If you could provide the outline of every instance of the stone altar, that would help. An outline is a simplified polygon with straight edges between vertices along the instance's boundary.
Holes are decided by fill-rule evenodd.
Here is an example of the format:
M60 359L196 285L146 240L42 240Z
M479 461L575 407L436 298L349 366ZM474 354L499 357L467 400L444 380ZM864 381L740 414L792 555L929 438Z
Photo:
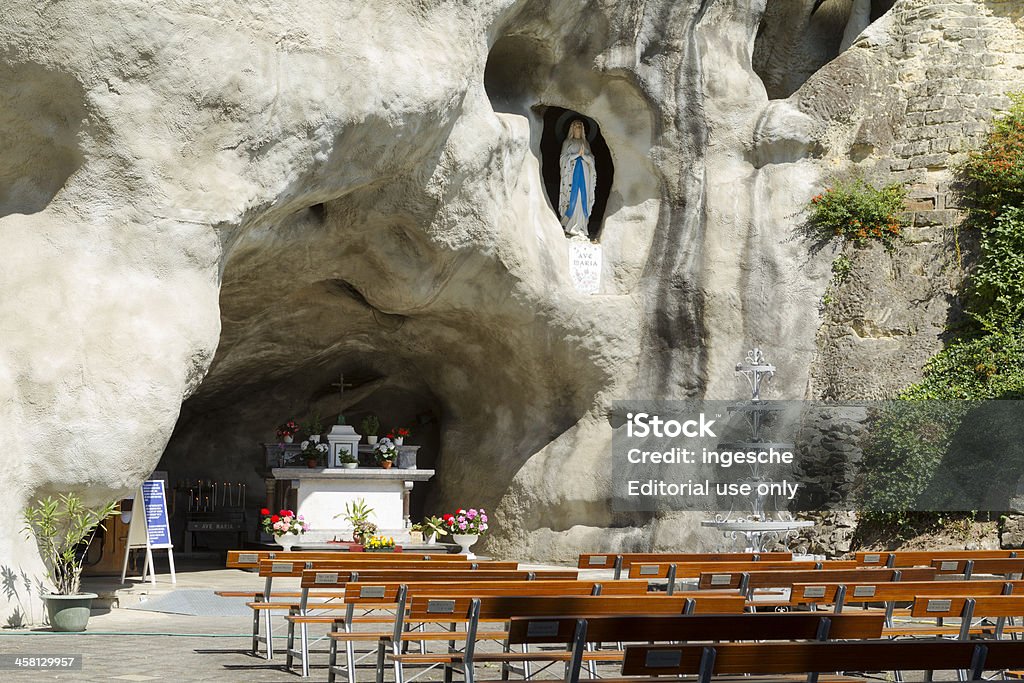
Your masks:
M277 508L286 507L303 516L310 526L310 531L304 535L304 540L315 543L333 539L346 540L351 538L352 528L341 518L334 518L345 510L345 505L361 498L375 511L370 520L378 526L381 534L407 541L409 522L409 498L415 483L430 480L436 472L431 469L385 469L377 467L362 467L353 469L292 467L274 467L268 480L268 492L272 486L279 494Z

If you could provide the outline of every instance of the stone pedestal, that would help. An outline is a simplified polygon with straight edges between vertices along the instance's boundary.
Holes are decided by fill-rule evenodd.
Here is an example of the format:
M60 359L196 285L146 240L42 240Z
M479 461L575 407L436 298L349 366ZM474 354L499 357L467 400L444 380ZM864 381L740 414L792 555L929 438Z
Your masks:
M409 496L416 482L427 481L435 474L434 470L366 468L346 469L295 468L287 467L271 469L272 479L284 488L280 500L284 501L309 523L311 529L303 538L308 542L321 542L337 538L343 540L351 539L352 528L343 518L334 516L343 514L347 504L362 499L375 511L370 520L378 526L380 534L407 540L409 521Z

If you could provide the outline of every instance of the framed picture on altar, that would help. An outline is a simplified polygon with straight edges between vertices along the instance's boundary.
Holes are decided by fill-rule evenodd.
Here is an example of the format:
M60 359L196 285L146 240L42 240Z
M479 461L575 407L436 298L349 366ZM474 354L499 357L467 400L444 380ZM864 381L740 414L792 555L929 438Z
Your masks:
M333 442L330 456L328 466L334 468L353 468L357 466L358 458L358 447L357 443L347 442Z

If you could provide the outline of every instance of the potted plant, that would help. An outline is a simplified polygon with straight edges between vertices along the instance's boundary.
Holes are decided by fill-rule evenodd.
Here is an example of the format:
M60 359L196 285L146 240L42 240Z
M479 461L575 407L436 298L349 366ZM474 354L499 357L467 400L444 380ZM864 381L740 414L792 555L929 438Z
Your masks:
M409 428L403 427L397 427L387 433L386 437L394 442L398 446L404 445L404 439L410 436L411 432Z
M442 517L431 516L424 519L422 526L422 530L424 538L426 544L431 545L435 544L438 536L444 535L447 533Z
M263 508L261 512L261 526L264 532L273 535L276 543L282 546L283 550L288 551L299 539L302 534L309 530L309 525L304 520L303 515L297 515L291 510L281 510L276 514L271 514L269 509Z
M66 493L54 499L49 496L26 508L24 514L25 522L24 532L36 539L49 578L56 591L44 595L50 625L54 631L71 632L85 631L89 619L92 600L99 596L94 593L80 593L82 567L86 550L103 521L117 510L117 501L97 508L87 508L75 493Z
M445 530L452 535L453 539L461 548L460 552L466 555L468 559L474 559L475 555L471 552L470 548L489 527L487 523L488 519L484 509L471 509L467 510L459 508L454 514L445 514L442 518Z
M372 413L368 415L361 421L360 426L362 432L367 438L367 443L371 445L376 444L378 440L378 434L380 427L380 422L376 415Z
M423 536L424 525L420 523L413 523L410 528L410 542L416 544L424 542L424 534Z
M347 449L341 449L338 456L338 461L343 468L350 469L358 468L358 458Z
M344 512L334 516L334 518L341 517L353 527L353 541L357 543L362 543L363 539L367 538L375 533L378 527L369 521L370 516L374 514L374 509L367 505L363 497L346 504Z
M396 545L393 537L388 537L373 535L364 541L363 545L366 552L394 552Z
M377 463L383 468L387 469L391 467L398 456L398 449L391 439L386 437L378 441L378 442L373 448L373 453Z
M295 435L300 430L300 425L295 421L290 419L278 426L276 433L278 438L282 440L283 443L292 443Z
M323 430L323 426L321 422L321 416L319 411L314 411L308 428L309 434L309 440L315 443L320 442Z
M300 458L305 460L308 467L312 469L325 464L326 457L329 451L329 445L325 443L321 443L317 441L313 441L311 435L310 439L302 442L301 447Z

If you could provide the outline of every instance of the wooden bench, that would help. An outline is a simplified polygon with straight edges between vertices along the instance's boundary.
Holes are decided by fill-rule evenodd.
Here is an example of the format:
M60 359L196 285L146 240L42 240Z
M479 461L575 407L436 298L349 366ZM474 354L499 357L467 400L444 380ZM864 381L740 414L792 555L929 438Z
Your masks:
M886 626L893 627L892 619L897 603L912 603L917 597L950 595L987 596L1007 595L1024 591L1024 581L903 581L883 583L854 582L848 583L829 583L813 582L792 584L790 604L803 604L815 609L820 605L831 604L835 612L842 612L846 605L880 603L884 605L886 612Z
M934 551L868 551L855 553L855 560L859 566L905 567L920 566L930 566L934 560L949 559L1011 558L1016 556L1016 552L1011 550L938 550Z
M878 583L908 580L915 581L928 581L934 579L935 573L933 568L884 569L860 569L841 569L752 571L737 573L701 573L698 583L699 590L732 590L752 597L755 589L778 588L791 588L794 584L803 583ZM779 604L786 604L785 600Z
M677 578L696 578L705 573L740 573L752 571L783 570L812 570L854 568L856 564L852 561L771 561L762 560L755 562L717 562L663 563L635 563L630 566L628 572L629 578L666 579L667 589L672 594Z
M948 635L955 636L962 640L968 640L972 634L991 633L997 639L1002 637L1007 618L1024 617L1024 595L972 596L949 594L946 595L920 596L915 598L911 608L911 616L916 617L935 618L938 622L936 628L890 628L885 632L889 635L916 636L941 636ZM997 619L994 629L988 630L973 627L972 619L985 617ZM944 627L941 621L947 618L958 618L961 622L955 627Z
M648 680L652 677L696 675L698 683L709 683L714 674L750 675L808 674L807 680L812 683L820 672L850 671L902 671L967 670L971 680L979 680L985 670L1002 670L1024 664L1024 642L999 641L985 642L868 640L851 642L755 643L692 644L682 645L635 645L627 647L622 668L623 678L604 678L603 683L636 683L638 676ZM749 682L769 680L743 678Z
M878 614L825 615L808 613L763 613L742 615L626 616L594 617L586 619L559 617L512 617L509 629L509 644L557 644L566 646L566 681L578 681L582 664L586 658L589 645L602 642L788 640L861 639L881 637L883 618ZM479 662L470 652L468 664Z
M356 579L371 581L422 581L426 580L455 581L576 579L577 570L539 572L516 570L477 569L477 563L461 565L444 564L442 568L407 569L408 563L388 563L374 562L367 565L352 562L318 561L262 560L259 565L259 575L266 580L263 598L246 603L253 613L252 652L257 655L260 641L266 644L267 659L273 659L272 612L277 611L291 611L299 606L299 602L271 600L273 578L301 578L304 571L315 569L321 574L324 588L335 588L329 592L316 591L312 596L333 600L343 597L343 591L339 594L338 587ZM263 615L263 634L260 633L260 614ZM318 602L317 609L324 609L328 606ZM332 580L327 579L333 574Z
M616 579L621 578L622 569L628 570L633 563L676 563L722 561L726 562L737 561L757 561L762 560L787 561L792 559L792 552L740 553L672 553L584 553L579 556L577 567L581 569L614 569Z
M935 568L938 575L963 575L965 579L970 580L974 574L999 575L1007 576L1024 574L1024 558L951 558L949 559L933 559L931 565Z
M287 668L291 668L294 657L300 660L303 676L308 675L308 624L328 624L334 630L349 634L343 640L346 647L347 671L354 671L355 659L354 641L371 641L383 638L395 638L396 620L402 620L396 628L400 635L405 629L404 617L407 598L426 592L433 596L464 595L469 592L478 597L506 595L528 596L535 595L630 595L641 596L647 594L647 583L642 581L621 581L552 580L548 581L475 581L471 587L461 584L431 582L389 583L348 582L340 585L344 587L345 616L312 615L306 610L295 610L285 618L289 623ZM393 609L392 617L362 618L355 616L355 609ZM368 621L390 625L389 630L354 633L353 624ZM318 570L306 570L302 576L302 587L306 589L315 587ZM294 646L295 625L299 626L300 646L297 651ZM402 634L400 640L421 640L419 636Z
M391 646L385 657L393 663L396 681L400 683L404 677L404 666L411 665L451 667L465 662L465 652L454 651L456 643L460 643L472 653L476 651L473 643L481 637L479 625L485 622L506 622L513 617L554 615L584 618L612 615L641 614L742 614L746 602L741 596L703 595L694 592L689 597L664 595L640 596L470 597L415 596L410 600L409 620L413 622L449 623L451 630L437 639L448 640L448 652L439 653L423 652L408 654L401 653L396 641L382 642L381 646ZM513 663L569 661L567 652L513 652L475 654L475 662L501 662L505 674ZM615 660L621 653L604 651L583 656L584 660ZM507 632L486 633L488 639L507 638ZM466 624L465 632L454 632L455 624ZM466 666L465 671L468 680L472 676L472 666ZM524 675L529 676L529 669L524 669Z

